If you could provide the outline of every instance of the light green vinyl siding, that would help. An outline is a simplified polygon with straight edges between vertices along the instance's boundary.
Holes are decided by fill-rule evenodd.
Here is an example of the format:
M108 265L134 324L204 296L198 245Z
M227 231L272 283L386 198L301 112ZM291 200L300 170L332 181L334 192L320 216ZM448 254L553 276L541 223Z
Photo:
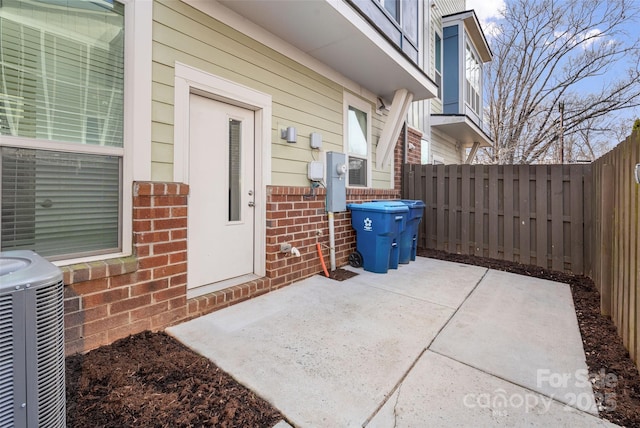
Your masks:
M431 153L430 159L433 159L434 156L442 158L445 164L462 164L464 161L462 149L457 149L457 144L449 139L447 139L437 132L431 132L431 140L430 149Z
M174 63L179 62L257 90L272 96L272 128L271 137L272 173L271 182L275 185L309 185L307 178L307 163L313 160L308 137L313 132L321 132L323 140L322 151L343 151L343 87L272 49L193 8L179 1L161 0L154 2L153 15L152 160L152 180L173 180ZM296 127L299 141L295 144L289 144L280 138L280 130L289 126ZM391 175L387 172L373 172L374 184L388 188ZM377 141L383 123L374 117L373 127L374 143Z

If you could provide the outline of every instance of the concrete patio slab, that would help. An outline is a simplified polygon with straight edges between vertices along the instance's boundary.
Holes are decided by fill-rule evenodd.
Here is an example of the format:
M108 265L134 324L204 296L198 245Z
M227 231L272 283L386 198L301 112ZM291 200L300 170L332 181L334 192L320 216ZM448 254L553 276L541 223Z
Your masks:
M455 263L420 258L386 274L376 274L357 269L358 275L341 283L318 275L276 291L168 329L169 333L209 359L277 407L292 425L302 427L403 426L604 426L608 424L581 410L594 411L593 393L580 382L586 375L586 366L569 286ZM515 401L520 397L540 400L530 409L512 404L513 408L473 406L471 400L493 399L501 393Z
M453 309L367 286L360 275L342 283L316 276L277 291L171 328L167 331L196 351L209 358L240 381L279 408L295 426L360 426L371 415L413 363L416 357L435 336L453 313Z
M531 426L548 427L615 427L615 425L552 399L432 352L427 351L420 359L400 386L367 426L368 428L409 427L425 426L427 420L429 427L473 426L478 427L500 426L515 427Z
M346 268L359 273L364 281L370 286L401 294L452 308L458 308L486 272L486 268L463 264L449 262L433 259L420 258L419 263L400 264L398 270L389 270L387 274L383 275L367 272L362 269Z
M587 378L587 367L569 285L497 271L490 271L483 280L432 344L431 350L509 381L586 411L597 413L591 385Z

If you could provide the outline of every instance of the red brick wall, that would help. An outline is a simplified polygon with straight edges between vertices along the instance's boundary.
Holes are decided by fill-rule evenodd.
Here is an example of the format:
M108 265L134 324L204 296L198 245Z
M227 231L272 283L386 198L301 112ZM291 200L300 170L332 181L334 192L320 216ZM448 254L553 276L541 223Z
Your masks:
M138 183L134 186L133 209L133 235L134 257L71 266L63 268L65 283L65 337L67 354L85 351L147 329L159 330L186 317L187 217L188 185L171 183Z
M266 235L266 277L188 300L186 296L187 272L187 185L172 183L145 183L135 183L133 206L133 233L134 255L130 257L76 265L63 268L65 283L65 334L67 354L86 351L145 330L160 330L171 325L265 293L321 272L322 268L316 245L320 243L327 268L330 269L328 219L325 209L325 190L320 188L310 195L310 187L269 186L267 190ZM338 267L347 264L349 254L355 250L355 233L352 228L348 211L334 214L336 261ZM349 189L347 193L348 202L399 198L399 193L394 190L366 189ZM300 257L280 252L281 243L287 243L300 250Z
M326 192L324 188L318 188L312 194L309 187L272 186L268 188L266 234L267 238L266 259L267 276L271 278L272 287L276 288L323 271L316 244L320 242L327 269L330 269L328 216L325 210L325 200ZM351 226L351 217L348 212L334 213L335 249L336 267L347 265L349 255L355 250L355 233ZM366 189L347 189L347 203L377 199L389 199L398 198L399 194L394 190ZM280 252L280 246L286 242L300 251L300 257Z
M404 127L408 130L407 147L404 149L404 129L400 134L394 153L394 187L396 191L401 192L402 166L405 162L405 152L408 165L409 164L421 164L421 143L422 133L418 130L411 127Z

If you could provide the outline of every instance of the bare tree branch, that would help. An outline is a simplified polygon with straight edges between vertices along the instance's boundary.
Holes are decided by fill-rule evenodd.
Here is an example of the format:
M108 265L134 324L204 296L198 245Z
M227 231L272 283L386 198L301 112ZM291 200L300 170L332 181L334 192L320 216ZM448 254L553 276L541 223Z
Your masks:
M612 128L606 123L613 113L640 106L640 41L629 37L625 30L630 23L636 23L640 15L640 7L631 0L508 0L502 18L497 24L497 31L491 41L494 59L485 69L489 124L496 144L489 156L496 163L527 163L547 161L559 150L559 104L564 103L563 140L573 147L580 147L581 153L592 156L595 152L587 139ZM626 73L618 72L613 80L603 78L614 71L624 69Z

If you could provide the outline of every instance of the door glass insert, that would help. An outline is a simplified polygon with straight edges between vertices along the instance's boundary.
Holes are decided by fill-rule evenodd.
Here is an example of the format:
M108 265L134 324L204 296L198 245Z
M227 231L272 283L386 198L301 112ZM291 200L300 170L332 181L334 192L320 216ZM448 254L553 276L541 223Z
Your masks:
M241 126L242 122L234 119L229 119L229 154L228 165L229 177L228 181L229 185L228 218L229 221L237 221L241 220L241 211L240 209L241 199Z

